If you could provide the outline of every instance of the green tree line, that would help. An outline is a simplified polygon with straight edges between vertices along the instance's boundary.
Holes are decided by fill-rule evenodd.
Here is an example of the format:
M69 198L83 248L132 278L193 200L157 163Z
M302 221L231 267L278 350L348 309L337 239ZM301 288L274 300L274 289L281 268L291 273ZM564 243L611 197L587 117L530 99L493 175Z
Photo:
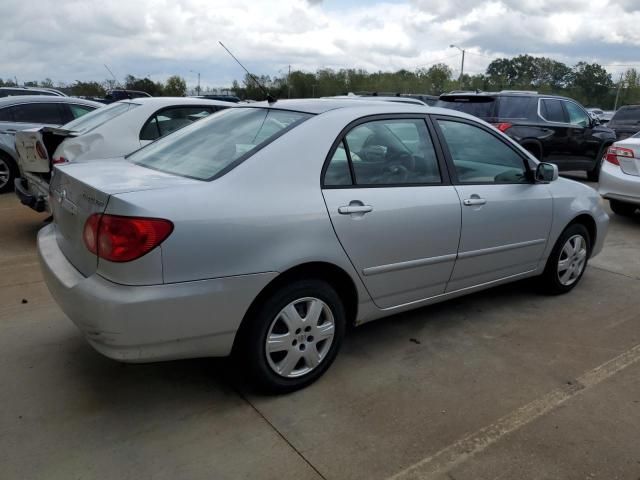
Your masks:
M350 92L409 93L437 95L454 90L498 91L506 89L515 90L530 90L574 98L586 106L600 106L606 109L612 109L619 89L618 106L633 103L640 103L640 76L635 69L630 69L614 82L611 75L598 63L579 62L572 67L549 58L521 55L513 58L500 58L492 61L484 73L471 75L465 73L462 78L454 77L452 69L441 62L428 68L420 68L413 71L401 70L394 72L370 72L360 69L319 69L315 73L293 70L289 76L271 77L267 75L257 75L258 79L268 90L271 95L277 98L305 98L338 95ZM264 93L251 76L246 75L241 81L234 81L231 90L242 99L265 99Z

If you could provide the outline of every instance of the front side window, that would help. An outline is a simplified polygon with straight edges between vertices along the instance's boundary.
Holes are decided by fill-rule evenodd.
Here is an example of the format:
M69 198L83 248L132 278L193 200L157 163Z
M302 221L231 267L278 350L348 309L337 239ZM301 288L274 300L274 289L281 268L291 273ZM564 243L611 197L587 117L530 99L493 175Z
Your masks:
M312 114L274 109L246 107L227 109L201 122L197 122L169 136L164 137L129 156L129 160L139 165L173 174L204 180L211 180L269 143L282 133L311 117Z
M542 99L540 104L541 114L544 119L551 122L561 123L565 123L567 122L561 100L549 99Z
M569 117L569 123L583 127L587 127L589 124L589 117L587 113L575 103L566 101L564 103L568 113Z
M86 133L134 108L138 107L139 105L128 102L118 102L107 106L98 108L91 112L64 125L65 129L81 134Z
M424 121L420 119L393 119L368 122L357 126L347 133L344 140L355 178L354 182L359 186L384 185L421 184L441 183L441 178L434 147ZM343 164L348 155L341 150L342 146L333 157L325 175L324 185L341 185L333 180L329 174L338 170L334 163ZM340 165L341 180L349 170Z
M7 108L0 109L0 121L9 122L10 122L14 121L13 114L13 107L5 107Z
M523 158L501 140L483 129L466 123L444 120L437 120L443 134L455 167L456 174L459 182L465 184L499 183L528 183L527 172Z
M28 104L16 105L13 110L14 120L18 122L59 125L64 122L62 109L58 103L30 103Z

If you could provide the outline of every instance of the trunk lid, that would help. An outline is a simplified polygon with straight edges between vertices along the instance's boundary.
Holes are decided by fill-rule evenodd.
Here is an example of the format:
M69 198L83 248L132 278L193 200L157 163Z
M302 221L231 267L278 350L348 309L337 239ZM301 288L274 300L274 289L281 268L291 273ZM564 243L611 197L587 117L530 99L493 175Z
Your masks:
M640 138L630 138L621 142L617 142L613 145L616 147L626 148L632 150L634 154L633 157L625 157L619 156L617 157L621 170L626 174L636 176L640 176Z
M93 213L104 213L111 196L126 192L164 188L193 184L202 184L202 182L159 172L135 165L122 158L86 163L68 164L55 168L50 185L50 206L56 229L56 237L58 245L65 256L83 275L88 276L96 271L98 264L98 257L86 248L83 238L83 232L86 221ZM115 214L119 212L108 212Z
M73 132L61 128L51 127L43 127L39 128L32 128L17 132L15 139L16 149L18 156L18 161L21 171L25 172L40 173L50 173L52 166L52 160L53 154L58 146L68 137L73 136ZM41 146L40 149L36 148L39 142Z

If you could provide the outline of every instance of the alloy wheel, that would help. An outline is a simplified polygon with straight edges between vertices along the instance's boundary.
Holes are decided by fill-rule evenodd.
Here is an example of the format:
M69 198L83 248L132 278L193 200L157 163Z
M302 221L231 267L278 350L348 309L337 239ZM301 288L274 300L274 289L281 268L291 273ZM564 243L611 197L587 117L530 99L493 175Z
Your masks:
M564 245L560 253L557 269L558 277L560 283L565 286L569 286L577 281L585 268L587 256L587 244L582 235L577 234L570 237Z
M335 320L330 308L326 303L316 297L305 297L293 301L283 308L275 317L268 330L265 343L265 352L268 364L275 373L286 378L295 378L308 374L320 365L327 355L333 342L335 331Z

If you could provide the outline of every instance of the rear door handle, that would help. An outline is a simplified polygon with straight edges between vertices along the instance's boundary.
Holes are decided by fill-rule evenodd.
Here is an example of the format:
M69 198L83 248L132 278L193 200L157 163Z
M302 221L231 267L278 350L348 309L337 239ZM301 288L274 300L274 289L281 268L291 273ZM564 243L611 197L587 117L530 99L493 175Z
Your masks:
M465 199L462 203L466 206L477 206L486 204L486 199L485 199L478 197L471 197L473 198Z
M373 207L369 205L351 205L347 206L341 206L338 208L338 212L343 215L359 213L364 214L372 211Z

